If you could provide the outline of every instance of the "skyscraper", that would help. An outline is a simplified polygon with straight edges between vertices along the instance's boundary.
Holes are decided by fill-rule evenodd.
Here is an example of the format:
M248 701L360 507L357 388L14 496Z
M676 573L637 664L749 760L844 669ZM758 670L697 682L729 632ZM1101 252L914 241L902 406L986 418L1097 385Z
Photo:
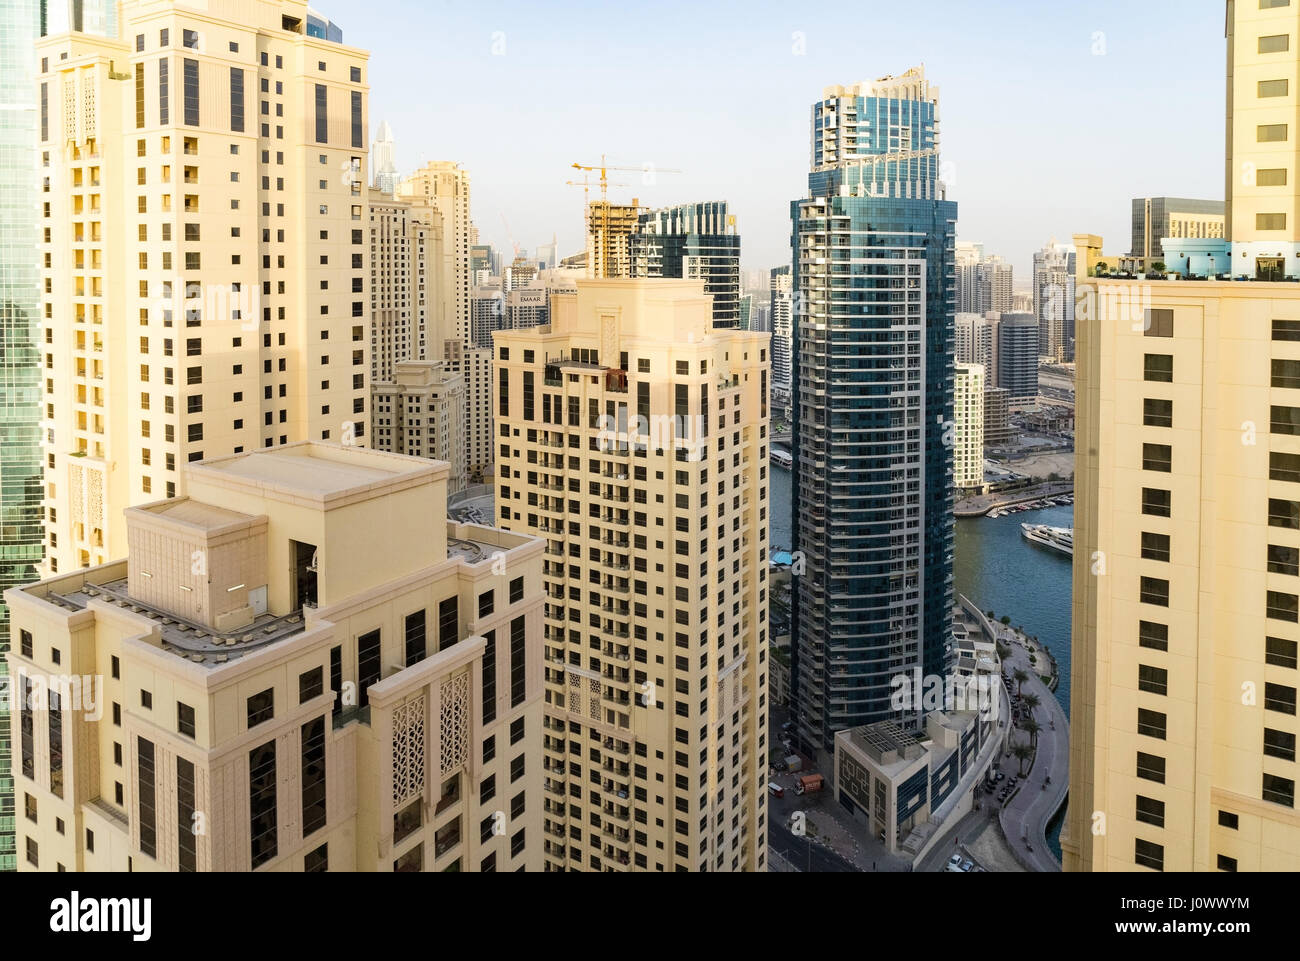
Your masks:
M616 204L607 200L589 201L586 212L587 220L586 227L588 276L595 278L623 278L631 276L631 237L636 232L641 207L635 197L631 204Z
M791 289L791 269L788 264L770 269L770 311L772 331L772 378L773 388L788 395L792 388L793 304Z
M1070 805L1061 842L1066 871L1300 871L1300 820L1296 816L1298 647L1300 643L1300 348L1300 296L1294 283L1259 282L1296 275L1296 73L1300 60L1300 14L1295 6L1244 2L1228 4L1228 187L1232 273L1251 281L1105 281L1079 330L1072 648Z
M952 452L944 428L952 421L955 203L947 200L940 174L938 91L916 67L903 75L845 87L829 87L811 109L812 155L808 199L792 202L793 293L802 307L795 318L794 547L806 557L806 575L795 578L793 708L797 734L804 744L831 751L835 730L882 720L916 721L916 716L890 709L891 678L917 667L925 674L943 675L951 624L953 519Z
M954 485L960 490L966 491L983 489L984 410L985 378L983 365L958 362L955 366L954 391L954 429L953 434L954 466L953 471Z
M705 292L713 296L714 327L741 327L740 238L736 226L736 218L724 200L683 205L640 213L635 231L631 237L631 275L639 277L662 277L699 279L703 281Z
M977 275L977 267L984 257L984 244L958 242L955 247L956 313L980 313Z
M380 124L371 149L371 164L373 172L373 186L380 192L391 196L395 193L398 177L395 161L394 144L391 128L386 120Z
M50 184L40 215L44 315L46 571L61 572L105 562L126 553L124 507L174 494L180 463L308 439L368 443L368 395L365 52L306 34L303 0L253 5L211 0L198 18L184 4L129 0L118 5L120 40L75 33L42 40L37 93L40 161Z
M1008 403L1013 408L1031 406L1036 402L1038 391L1039 338L1040 326L1032 314L1005 314L997 321L997 386L1008 390Z
M1164 260L1161 242L1163 238L1189 238L1204 239L1223 238L1225 234L1225 203L1218 201L1163 197L1132 199L1131 242L1130 257L1143 259L1146 265Z
M546 727L543 747L546 870L623 871L766 871L767 657L768 360L766 335L714 327L711 305L698 280L578 279L575 294L555 294L549 326L496 333L500 454L495 506L500 527L545 538Z
M1072 361L1075 320L1075 268L1076 256L1073 246L1052 242L1034 254L1033 290L1035 315L1039 328L1037 353L1058 363Z
M992 256L978 264L976 268L976 282L977 288L975 313L985 314L990 312L1005 313L1013 310L1013 267L1000 256Z

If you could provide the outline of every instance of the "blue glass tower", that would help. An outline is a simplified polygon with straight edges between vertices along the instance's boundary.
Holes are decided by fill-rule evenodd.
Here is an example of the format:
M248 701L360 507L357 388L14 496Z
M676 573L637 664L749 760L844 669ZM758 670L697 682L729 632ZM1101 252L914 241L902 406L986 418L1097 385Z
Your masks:
M888 718L910 725L918 715L890 706L895 675L945 674L951 625L953 524L951 424L953 376L956 203L946 200L940 167L937 92L916 68L901 76L846 88L832 86L812 108L812 164L808 198L791 203L794 307L794 548L803 555L804 572L794 580L792 705L796 731L805 748L832 750L835 731Z

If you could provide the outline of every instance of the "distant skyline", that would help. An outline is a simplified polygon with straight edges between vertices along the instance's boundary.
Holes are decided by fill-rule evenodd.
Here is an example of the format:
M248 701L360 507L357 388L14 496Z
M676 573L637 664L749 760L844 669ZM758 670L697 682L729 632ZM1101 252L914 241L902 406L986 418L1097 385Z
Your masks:
M456 160L471 173L473 218L484 241L507 252L515 242L531 253L557 233L561 257L583 250L582 191L575 161L677 169L645 184L641 173L611 174L610 198L656 206L727 199L738 216L743 270L758 270L789 262L789 201L806 195L809 111L826 86L897 74L920 63L941 92L941 148L955 178L948 196L959 203L959 241L979 242L1014 265L1018 283L1030 275L1033 250L1084 231L1103 235L1108 253L1128 252L1131 198L1160 195L1222 199L1224 142L1224 17L1222 0L1137 4L1108 0L1070 9L1021 0L980 5L940 0L913 11L873 0L827 18L790 4L665 2L611 6L595 2L454 4L388 0L360 4L321 0L316 5L343 28L346 43L370 50L370 134L385 120L394 130L396 166L404 175L429 160Z

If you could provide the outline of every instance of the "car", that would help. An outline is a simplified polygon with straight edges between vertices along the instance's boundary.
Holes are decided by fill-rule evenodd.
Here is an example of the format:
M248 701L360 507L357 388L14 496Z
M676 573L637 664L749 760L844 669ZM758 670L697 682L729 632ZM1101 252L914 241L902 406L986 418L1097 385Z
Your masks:
M1005 776L1004 772L999 771L996 776L996 780L1000 782L1000 781L1004 780Z
M949 858L948 863L951 866L960 867L963 860L960 854L955 853Z
M960 866L960 870L964 873L970 873L974 868L974 863L970 860L963 860Z

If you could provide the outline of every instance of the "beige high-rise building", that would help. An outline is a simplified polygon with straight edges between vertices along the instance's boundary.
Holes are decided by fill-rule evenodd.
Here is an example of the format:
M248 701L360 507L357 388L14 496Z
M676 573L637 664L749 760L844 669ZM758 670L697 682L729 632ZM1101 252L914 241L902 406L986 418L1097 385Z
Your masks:
M166 0L127 0L119 5L118 40L67 32L40 40L37 91L44 186L40 216L43 299L46 572L66 572L123 556L128 548L122 508L174 495L185 462L312 439L366 444L369 426L366 207L366 52L305 34L307 4L301 0L210 0L200 8Z
M768 334L713 328L711 299L696 280L577 280L577 293L553 295L551 324L543 328L496 332L500 443L496 498L498 525L545 538L546 621L545 858L547 870L766 871L767 717Z
M443 461L449 463L448 492L454 494L466 489L467 480L463 457L462 420L464 411L463 380L459 374L449 372L443 362L408 360L395 363L392 380L376 382L373 388L373 411L374 423L372 445L375 449Z
M981 364L957 363L955 367L954 384L953 483L960 490L982 490L984 483L984 421L985 369Z
M439 210L421 203L399 199L373 187L369 192L371 275L371 382L393 382L395 365L405 360L428 360L439 305L438 294L443 288L441 275L446 266L443 254L443 222Z
M1106 281L1087 291L1088 316L1078 325L1070 807L1061 842L1066 870L1300 871L1300 816L1296 809L1300 611L1300 293L1288 282ZM1242 2L1228 5L1230 105L1228 172L1233 274L1280 276L1294 258L1295 172L1294 81L1300 47L1300 10ZM1239 183L1243 163L1281 174L1247 189ZM1289 217L1284 230L1273 230L1274 216Z
M181 497L127 509L129 557L8 591L16 640L9 665L22 700L13 714L21 871L375 871L538 870L542 869L542 542L518 534L446 521L447 465L339 445L299 444L202 461L183 470Z
M478 235L470 220L470 182L468 172L454 162L431 162L398 185L397 198L432 208L440 215L443 227L442 260L437 287L430 288L437 303L428 341L426 359L443 360L450 371L462 375L466 403L463 424L464 463L471 477L478 477L490 470L493 461L491 380L492 374L491 349L474 345L472 323L472 279L469 253Z

